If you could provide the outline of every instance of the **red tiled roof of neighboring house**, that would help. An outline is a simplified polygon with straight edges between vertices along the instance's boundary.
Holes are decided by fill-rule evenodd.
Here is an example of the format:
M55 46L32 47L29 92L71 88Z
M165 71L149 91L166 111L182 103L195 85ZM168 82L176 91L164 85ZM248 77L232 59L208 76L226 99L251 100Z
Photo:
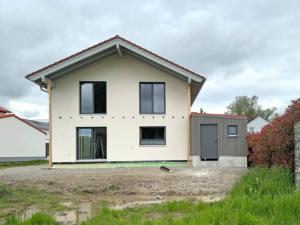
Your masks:
M12 113L12 112L0 106L0 112L11 113Z
M117 35L116 36L105 41L99 43L93 46L83 50L66 58L65 58L50 65L34 72L30 74L26 75L27 78L41 72L59 64L68 60L84 53L100 46L107 43L112 41L116 39L119 39L129 44L146 52L160 59L177 67L188 72L201 78L204 79L204 77L198 74L176 64L158 55L131 42Z
M0 119L11 117L14 117L25 123L30 126L45 134L46 136L47 134L47 133L36 127L22 119L17 116L13 114L0 114Z
M191 115L195 115L208 116L224 117L230 117L247 119L247 116L232 115L218 114L212 114L202 113L192 112Z

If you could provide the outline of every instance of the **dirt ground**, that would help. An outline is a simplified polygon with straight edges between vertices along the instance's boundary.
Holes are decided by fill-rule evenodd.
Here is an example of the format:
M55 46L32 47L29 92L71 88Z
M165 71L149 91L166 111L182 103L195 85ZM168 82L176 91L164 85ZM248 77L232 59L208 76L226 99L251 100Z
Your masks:
M18 167L0 170L0 182L14 188L18 186L29 187L54 193L63 195L69 197L74 197L79 195L88 196L98 196L98 198L112 198L116 200L130 200L134 201L147 198L154 199L157 195L164 196L189 196L224 197L228 191L232 188L235 182L243 173L247 172L247 168L219 168L213 167L207 168L180 166L169 167L174 171L170 173L157 167L109 168L80 168L47 170L45 165L38 166ZM115 185L116 190L109 190L110 185Z

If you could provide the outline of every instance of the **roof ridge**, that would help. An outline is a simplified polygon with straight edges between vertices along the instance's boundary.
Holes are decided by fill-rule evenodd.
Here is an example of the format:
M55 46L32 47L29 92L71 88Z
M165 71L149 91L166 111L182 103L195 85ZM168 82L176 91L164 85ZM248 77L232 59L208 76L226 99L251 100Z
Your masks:
M38 73L48 69L57 65L61 63L77 56L93 49L111 41L116 40L114 39L119 39L127 43L144 51L166 62L190 73L199 77L203 79L205 79L204 77L179 65L160 56L144 48L129 41L124 38L123 38L118 35L116 35L116 36L99 43L83 50L72 55L49 65L27 75L25 76L28 78Z
M38 128L24 120L14 114L0 114L0 119L11 117L14 117L25 123L30 126L45 134L46 136L47 134L47 133Z

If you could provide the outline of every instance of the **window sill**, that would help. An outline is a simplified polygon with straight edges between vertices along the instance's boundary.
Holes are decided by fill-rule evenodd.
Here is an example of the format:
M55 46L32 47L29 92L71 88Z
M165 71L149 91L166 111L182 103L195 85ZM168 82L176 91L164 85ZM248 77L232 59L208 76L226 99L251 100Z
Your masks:
M226 137L238 137L238 135L229 135Z
M139 145L139 147L167 147L167 145Z

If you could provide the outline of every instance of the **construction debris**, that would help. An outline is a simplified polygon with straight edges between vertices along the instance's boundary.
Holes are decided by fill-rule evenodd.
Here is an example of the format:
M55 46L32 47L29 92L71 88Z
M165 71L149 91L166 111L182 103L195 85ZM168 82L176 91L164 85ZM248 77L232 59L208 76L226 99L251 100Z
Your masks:
M172 170L164 166L161 166L160 169L162 169L166 170L171 173L172 171Z

